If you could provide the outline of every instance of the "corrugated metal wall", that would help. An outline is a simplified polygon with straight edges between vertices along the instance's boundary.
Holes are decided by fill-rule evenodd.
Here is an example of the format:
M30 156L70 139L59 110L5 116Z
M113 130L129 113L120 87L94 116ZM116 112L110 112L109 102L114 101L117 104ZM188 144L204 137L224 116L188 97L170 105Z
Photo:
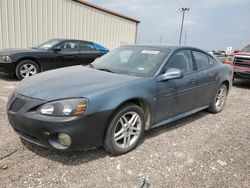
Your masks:
M98 10L71 0L0 0L0 48L21 48L33 46L51 38L73 38L94 41L103 45L111 49L119 46L123 44L134 44L136 36L136 23L132 21Z

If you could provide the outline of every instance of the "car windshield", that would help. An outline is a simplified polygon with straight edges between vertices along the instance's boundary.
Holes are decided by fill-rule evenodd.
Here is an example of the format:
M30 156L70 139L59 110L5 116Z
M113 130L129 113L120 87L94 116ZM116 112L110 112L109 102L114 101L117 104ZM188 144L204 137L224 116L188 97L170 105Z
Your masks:
M250 46L245 47L242 51L243 52L245 52L250 53Z
M34 47L33 48L37 49L46 50L50 50L51 48L52 47L56 45L58 43L62 41L58 39L52 39L50 40L49 40Z
M142 77L153 76L155 72L159 66L163 61L169 53L170 51L171 50L162 48L142 47L138 47L134 46L136 47L122 47L118 48L95 60L90 66L90 67L101 70L111 72L136 76Z

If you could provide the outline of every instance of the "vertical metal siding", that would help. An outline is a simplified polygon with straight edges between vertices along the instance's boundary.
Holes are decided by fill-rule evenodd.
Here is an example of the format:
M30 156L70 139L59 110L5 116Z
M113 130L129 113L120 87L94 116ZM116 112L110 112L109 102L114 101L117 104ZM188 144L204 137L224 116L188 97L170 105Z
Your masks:
M111 49L124 44L134 44L136 35L136 23L132 21L116 16L70 0L0 0L0 48L17 48L34 46L35 45L51 38L73 38L94 41L103 45Z

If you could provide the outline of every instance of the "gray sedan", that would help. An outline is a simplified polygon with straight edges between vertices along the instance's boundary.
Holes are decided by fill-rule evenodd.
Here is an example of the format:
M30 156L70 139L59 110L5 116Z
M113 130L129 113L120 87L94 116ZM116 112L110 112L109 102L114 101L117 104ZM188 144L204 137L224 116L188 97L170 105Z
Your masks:
M88 66L77 66L44 72L23 80L9 99L7 107L8 118L15 131L24 139L39 145L60 150L82 150L97 147L102 145L114 155L120 155L130 151L136 147L141 139L145 130L160 126L206 109L212 113L217 113L222 110L232 83L233 72L232 68L222 63L209 54L199 49L190 47L162 46L124 46L116 49L101 57Z

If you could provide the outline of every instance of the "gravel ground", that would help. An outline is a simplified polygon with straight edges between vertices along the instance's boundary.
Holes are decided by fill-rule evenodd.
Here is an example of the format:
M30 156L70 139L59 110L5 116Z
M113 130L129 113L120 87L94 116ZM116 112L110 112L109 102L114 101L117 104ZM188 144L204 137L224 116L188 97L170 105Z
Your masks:
M9 156L0 160L0 187L130 187L139 187L145 177L152 187L250 187L250 82L237 80L228 97L227 103L224 109L220 114L212 115L205 111L196 114L177 122L153 129L147 132L143 141L134 151L122 156L114 157L109 154L102 148L84 152L74 152L62 153L27 143L22 144L20 140L11 127L7 120L5 112L7 97L14 89L19 81L0 75L0 158L12 152L15 152Z

